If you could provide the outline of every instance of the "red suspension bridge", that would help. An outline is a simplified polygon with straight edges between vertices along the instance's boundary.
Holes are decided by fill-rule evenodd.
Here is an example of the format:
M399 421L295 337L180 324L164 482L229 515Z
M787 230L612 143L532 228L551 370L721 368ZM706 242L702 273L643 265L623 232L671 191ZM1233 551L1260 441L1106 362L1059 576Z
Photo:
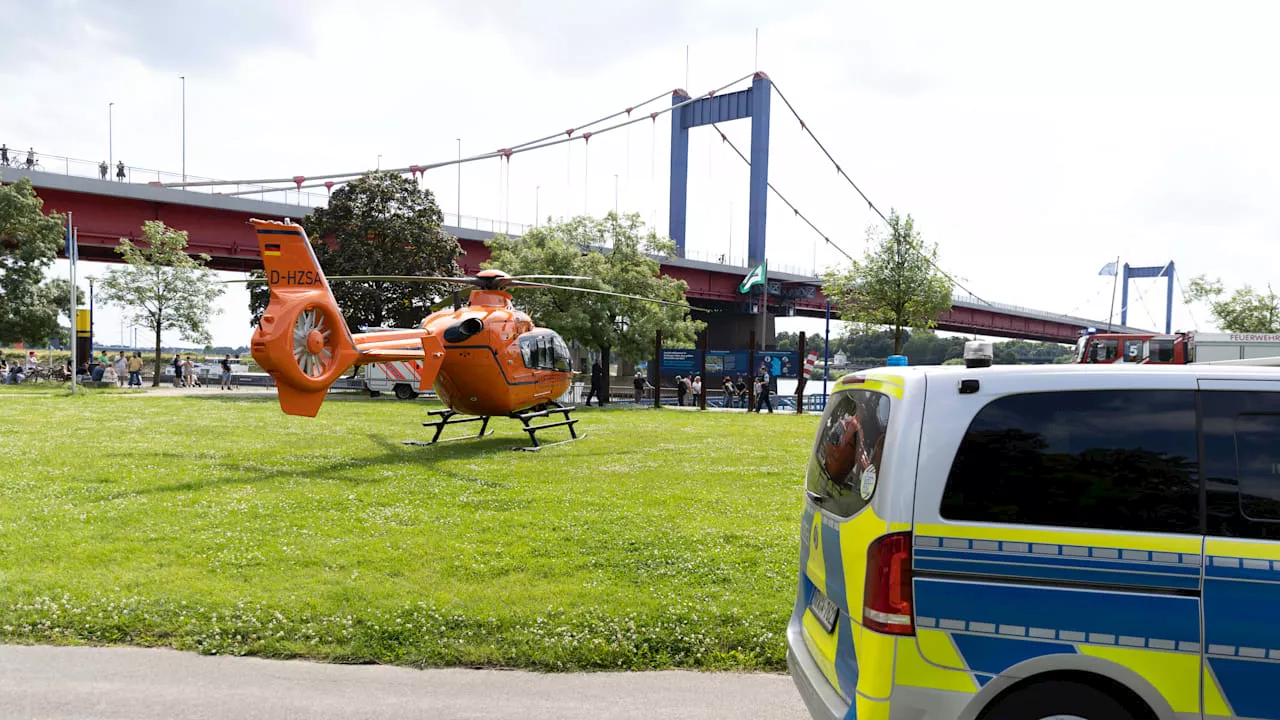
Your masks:
M655 127L659 117L670 115L672 129L669 234L677 246L676 257L660 258L663 273L687 282L689 298L718 311L710 324L713 344L733 343L743 327L751 327L747 304L736 289L747 268L766 258L765 227L768 194L772 194L838 253L849 255L768 181L770 106L775 93L851 189L882 220L884 215L831 155L778 87L764 73L755 73L694 98L682 90L662 94L577 127L474 156L388 169L417 179L433 168L495 160L505 165L515 155L574 142L588 144L593 137L647 121ZM245 180L214 180L127 167L121 182L105 178L100 164L44 155L36 165L3 168L5 182L28 176L50 210L73 213L82 260L116 261L119 238L136 238L146 220L158 220L189 233L191 252L209 254L214 270L245 271L261 267L256 240L247 222L250 217L298 219L326 201L328 192L367 171ZM750 168L748 263L694 258L686 249L688 130L709 124ZM1108 325L1104 322L998 303L980 298L952 279L955 289L952 309L938 317L938 329L1029 340L1073 342L1085 328ZM828 310L819 279L811 272L770 263L769 310L782 315L823 316ZM483 242L497 233L521 235L528 226L472 217L445 215L446 230L457 236L465 253L459 263L473 273L490 255ZM750 156L739 151L719 127L740 118L751 121ZM647 111L643 109L670 96L670 105ZM730 88L749 81L748 88L726 93ZM116 168L109 168L106 177L115 176ZM1115 326L1120 331L1141 331Z

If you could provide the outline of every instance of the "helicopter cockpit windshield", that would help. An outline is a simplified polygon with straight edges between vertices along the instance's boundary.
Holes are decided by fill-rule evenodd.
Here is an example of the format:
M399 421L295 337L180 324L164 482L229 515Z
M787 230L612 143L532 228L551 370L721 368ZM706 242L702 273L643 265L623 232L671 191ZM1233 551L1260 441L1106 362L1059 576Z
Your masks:
M522 356L525 366L530 369L553 370L563 372L571 372L571 361L568 347L559 335L549 330L535 330L520 336L519 341Z

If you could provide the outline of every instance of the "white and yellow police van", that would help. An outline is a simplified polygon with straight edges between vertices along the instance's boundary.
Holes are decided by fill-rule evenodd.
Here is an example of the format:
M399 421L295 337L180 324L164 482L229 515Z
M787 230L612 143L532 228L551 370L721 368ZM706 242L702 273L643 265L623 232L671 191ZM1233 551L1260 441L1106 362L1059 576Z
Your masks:
M978 358L973 367L888 367L844 377L837 383L822 420L807 473L797 600L787 633L790 672L813 717L867 720L1164 720L1202 718L1280 719L1280 369L1213 365L982 367L991 350L979 344L965 352Z

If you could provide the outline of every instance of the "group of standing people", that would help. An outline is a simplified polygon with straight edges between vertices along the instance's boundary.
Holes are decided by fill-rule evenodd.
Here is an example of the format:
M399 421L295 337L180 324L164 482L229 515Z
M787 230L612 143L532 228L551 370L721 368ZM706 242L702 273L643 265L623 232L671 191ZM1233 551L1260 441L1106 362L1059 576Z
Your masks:
M774 412L771 396L771 377L768 371L762 367L761 372L752 379L752 388L756 399L754 408L751 407L750 396L746 379L743 375L738 375L736 379L725 376L722 383L722 389L725 399L725 408L744 408L751 412L758 412L762 409L767 409L770 414Z
M93 381L113 384L119 387L142 387L141 373L144 365L141 352L135 351L132 355L128 355L121 350L113 360L105 353L93 360L95 364L88 374Z
M677 395L677 402L678 406L683 406L686 397L692 394L692 399L691 406L700 406L703 392L703 384L701 376L681 376L677 375L675 379Z
M195 363L191 355L184 356L175 353L171 363L173 370L175 387L194 388L203 387L202 381L196 371ZM232 357L227 353L219 362L219 389L226 390L233 390Z
M126 179L126 168L122 161L118 161L116 165L116 180L122 182ZM102 161L98 167L101 180L108 180L109 166L106 161Z
M0 165L8 166L12 164L18 167L24 167L29 170L33 169L36 165L36 154L33 147L29 149L26 155L25 163L18 159L19 150L12 159L10 157L10 150L6 144L0 144Z

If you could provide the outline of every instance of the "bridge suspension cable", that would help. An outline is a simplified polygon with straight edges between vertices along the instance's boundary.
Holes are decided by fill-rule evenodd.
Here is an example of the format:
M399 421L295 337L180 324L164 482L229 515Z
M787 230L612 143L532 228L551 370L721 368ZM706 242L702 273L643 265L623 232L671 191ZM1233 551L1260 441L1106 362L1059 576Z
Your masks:
M1180 275L1175 272L1174 275L1175 279L1178 284L1181 296L1181 300L1186 308L1195 330L1199 331L1198 323L1192 310L1192 303L1188 298L1188 294L1182 284Z
M769 181L768 188L798 216L816 232L826 242L851 261L855 261L852 256L833 241L824 233L806 216L802 213L783 195ZM722 140L750 167L750 161L714 122L711 126L719 133Z
M846 180L849 184L866 203L871 210L887 225L894 230L888 219L843 169L796 110L786 97L775 80L771 86L800 124L802 129L807 133L835 168L838 174ZM970 290L941 268L926 254L917 250L920 255L938 272L955 286L962 290L978 301L989 306L993 305Z
M574 135L579 128L574 128L535 140L473 156L399 168L389 168L386 172L399 174L414 173L499 157L508 158L513 155L549 147L578 140L586 142L593 136L617 130L647 119L654 120L659 116L716 94L754 77L752 73L717 88L645 115L638 116L597 130ZM363 170L358 172L336 173L303 177L227 181L219 180L184 183L167 183L165 187L188 187L245 184L262 185L284 183L298 183L304 180L319 181L358 177L369 171ZM596 120L582 127L587 127L629 113L624 110ZM663 93L646 102L648 104L670 93ZM632 106L631 111L640 106Z

